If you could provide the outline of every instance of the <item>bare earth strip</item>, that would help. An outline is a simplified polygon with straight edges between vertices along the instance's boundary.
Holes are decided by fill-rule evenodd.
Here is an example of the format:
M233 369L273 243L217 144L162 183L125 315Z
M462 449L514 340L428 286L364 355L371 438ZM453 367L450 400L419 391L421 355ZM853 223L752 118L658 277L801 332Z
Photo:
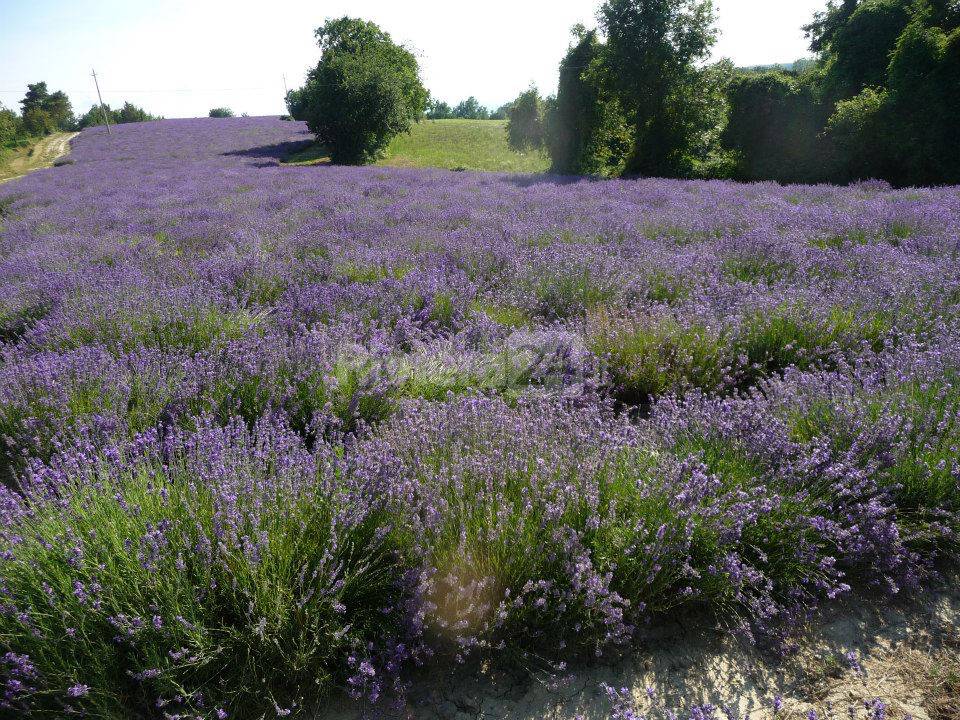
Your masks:
M48 136L42 139L33 147L15 151L12 155L0 163L0 183L14 179L35 170L51 166L55 160L69 152L71 141L80 133L59 133Z
M732 711L727 717L755 720L844 720L882 717L886 720L957 720L960 716L960 659L960 591L954 583L938 591L887 606L853 601L812 625L802 646L787 657L761 652L724 634L697 629L699 623L678 621L647 631L635 650L622 658L573 665L558 675L497 672L482 668L452 670L442 677L435 674L417 679L405 708L384 716L406 720L609 720L612 710L601 684L627 689L643 717L658 720L668 715L663 711L707 703ZM364 710L348 701L333 701L316 716L317 720L360 720ZM886 704L886 711L877 716L873 704L879 698Z

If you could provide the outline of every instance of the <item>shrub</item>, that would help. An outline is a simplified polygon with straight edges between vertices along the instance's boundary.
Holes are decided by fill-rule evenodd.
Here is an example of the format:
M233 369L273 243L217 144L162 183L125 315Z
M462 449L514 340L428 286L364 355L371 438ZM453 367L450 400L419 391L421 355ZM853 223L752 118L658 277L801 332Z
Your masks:
M419 78L419 69L415 56L407 49L394 43L390 36L373 23L346 17L329 21L316 32L322 55L320 62L309 74L306 85L290 98L291 115L306 120L309 128L329 150L331 158L335 163L358 164L370 162L382 153L395 135L409 130L411 126L425 111L428 95Z
M642 404L659 395L696 388L716 389L724 382L724 368L728 361L727 341L722 333L696 321L682 322L668 315L633 319L618 318L607 313L596 313L591 319L588 341L592 350L603 358L620 398L632 404Z
M539 275L530 281L532 293L536 301L536 309L542 316L553 319L565 319L581 316L586 312L613 298L619 290L611 278L602 276L587 266L542 270Z
M891 319L887 314L875 311L871 312L836 306L815 312L801 304L793 306L784 306L747 316L742 322L734 342L734 352L745 359L746 367L740 369L740 385L751 385L758 379L780 372L791 366L806 369L825 363L834 364L841 357L848 356L864 346L878 351L891 331Z
M211 118L230 118L234 117L234 113L230 108L224 107L218 107L210 110L208 116Z
M0 105L0 149L16 147L25 140L25 131L21 119L15 112Z
M532 150L537 150L543 147L545 142L544 119L544 103L536 88L532 87L519 95L511 104L508 115L507 130L509 146L515 151Z
M726 127L721 136L722 145L738 154L734 175L741 180L773 179L783 182L802 182L822 179L830 166L822 159L823 148L818 136L825 120L824 112L815 101L810 87L791 76L778 71L756 74L742 74L734 78L728 89L729 114Z
M24 129L28 134L38 136L50 134L56 130L56 124L52 116L45 111L39 108L31 108L23 112L22 122Z
M226 341L239 338L254 330L267 314L263 311L254 312L245 308L226 310L211 304L186 307L134 308L129 306L104 309L83 306L87 314L78 322L65 327L62 336L50 336L50 343L61 348L78 347L89 344L99 344L120 352L130 351L142 346L165 349L182 348L196 352Z
M868 87L852 98L839 102L827 124L826 131L834 144L843 177L852 180L889 177L896 172L894 159L899 152L890 136L890 125L888 92Z
M4 560L0 628L6 646L30 664L11 671L24 682L6 685L6 708L60 716L78 711L102 717L153 716L158 710L205 718L283 715L314 701L334 686L369 682L367 661L401 634L402 587L393 534L375 500L366 510L351 506L350 493L336 481L333 450L321 445L310 455L285 429L264 424L251 438L244 428L204 429L175 443L168 462L153 454L132 457L109 468L95 464L56 485L56 502L42 476L25 499L5 505L3 545L14 548ZM2 668L0 676L9 679L10 668Z

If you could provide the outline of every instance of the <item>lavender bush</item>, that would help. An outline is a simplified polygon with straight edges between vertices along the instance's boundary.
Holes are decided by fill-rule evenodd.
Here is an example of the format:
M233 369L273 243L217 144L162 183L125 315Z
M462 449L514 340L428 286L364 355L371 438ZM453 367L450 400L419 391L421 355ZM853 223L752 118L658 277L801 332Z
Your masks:
M892 593L915 588L957 555L960 526L960 192L953 188L894 191L879 183L837 188L649 180L606 181L365 168L282 167L278 159L309 137L302 125L273 119L203 119L88 129L73 143L75 164L36 173L0 189L0 516L0 715L13 716L259 717L297 715L334 688L374 702L402 694L407 669L446 658L564 656L628 643L637 628L670 612L697 611L761 642L781 642L814 611L854 588Z

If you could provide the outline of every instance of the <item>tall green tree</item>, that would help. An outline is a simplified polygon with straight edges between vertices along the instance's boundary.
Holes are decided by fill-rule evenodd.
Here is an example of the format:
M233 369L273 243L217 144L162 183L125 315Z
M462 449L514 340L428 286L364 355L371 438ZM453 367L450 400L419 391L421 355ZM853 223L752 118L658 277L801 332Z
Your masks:
M803 27L806 36L810 42L810 50L820 55L828 50L836 34L844 25L856 9L858 4L859 0L828 0L827 7L823 10L815 13L811 22Z
M24 97L20 102L22 109L22 119L25 130L29 133L35 135L42 135L58 130L63 131L73 129L76 123L69 98L63 91L49 92L46 82L30 83Z
M115 116L117 124L127 123L142 122L154 119L144 109L134 105L126 101L119 111L116 112Z
M497 108L497 109L490 113L490 119L495 120L507 120L509 112L511 107L511 103L505 103Z
M141 122L163 119L151 114L140 107L126 101L120 109L111 109L109 105L105 105L102 111L100 104L93 104L88 111L78 118L77 125L80 129L104 124L104 112L111 123L118 124Z
M42 106L42 108L51 118L56 128L62 131L72 130L76 123L71 103L67 95L62 91L56 91L48 96Z
M588 31L580 24L572 29L573 41L560 65L557 97L546 117L546 133L553 171L558 173L609 176L620 174L633 147L633 130L617 98L602 85L601 78L604 47L595 30Z
M831 29L829 37L822 37L816 45L821 48L823 70L821 83L825 101L835 102L852 97L867 87L880 87L885 84L891 56L899 38L910 21L915 0L866 0L855 5L851 12L848 4L834 12L845 20Z
M892 141L888 146L892 154L899 158L898 173L892 180L899 184L960 184L960 144L958 140L957 122L960 117L960 27L947 28L915 22L910 24L899 39L891 58L888 81L888 101L881 111L893 129Z
M32 110L43 110L49 98L49 93L46 82L44 81L38 83L28 84L25 96L20 102L22 108L22 112L26 113Z
M360 164L372 161L381 154L394 136L407 131L424 114L429 96L421 81L416 57L406 48L393 42L390 35L371 22L344 16L326 23L315 32L321 51L320 63L309 73L304 87L287 97L292 116L306 120L309 128L328 149L335 163Z
M104 110L111 123L116 121L115 117L117 111L111 109L109 105L104 105L102 109L100 104L94 104L84 113L77 118L77 125L80 130L90 127L104 124Z
M24 131L30 135L45 135L54 131L56 127L54 120L46 110L45 105L50 97L46 82L37 82L39 83L28 84L28 88L24 98L20 102L22 109L21 115Z
M627 168L628 172L650 175L676 175L685 173L686 155L696 129L690 126L689 102L695 98L684 89L697 86L698 63L707 57L716 39L712 0L606 0L600 8L600 24L607 37L602 66L604 84L612 90L628 113L634 129L634 146Z
M26 133L33 136L39 136L51 134L57 129L54 121L50 114L38 107L32 107L22 112L22 124Z
M898 185L945 184L960 183L960 152L956 137L956 119L960 113L960 5L950 0L861 0L832 6L820 18L821 24L830 26L829 34L821 30L813 39L820 56L812 81L831 110L823 135L834 154L835 166L831 179L844 181L878 176Z

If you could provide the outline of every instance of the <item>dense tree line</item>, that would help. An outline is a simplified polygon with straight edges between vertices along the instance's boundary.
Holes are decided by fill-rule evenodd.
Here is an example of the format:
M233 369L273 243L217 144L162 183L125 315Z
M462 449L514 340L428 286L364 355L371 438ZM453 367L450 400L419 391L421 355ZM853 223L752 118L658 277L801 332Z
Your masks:
M373 23L347 18L330 21L316 32L323 56L304 87L287 95L291 115L306 122L339 162L367 162L378 156L392 137L420 119L507 117L508 143L516 150L549 152L554 172L606 176L634 175L798 182L840 182L879 177L898 185L960 183L960 152L955 123L960 113L960 4L955 0L833 0L804 27L814 58L784 67L737 69L728 61L708 62L717 35L712 0L605 0L598 9L599 28L574 27L573 41L560 65L557 95L545 99L532 87L493 114L472 96L454 106L430 98L420 80L416 57Z
M738 78L731 88L731 118L724 139L737 153L736 177L744 179L768 178L783 181L847 181L871 177L884 178L897 185L960 183L960 145L957 141L956 119L960 113L960 5L943 0L844 0L832 3L805 28L818 62L800 73L768 73ZM761 129L758 116L771 118Z
M556 172L608 176L625 175L654 175L678 177L702 177L729 174L733 158L718 142L727 116L727 90L735 72L728 60L704 65L716 38L712 5L709 0L609 0L600 6L598 30L574 27L574 40L561 64L557 96L534 102L535 90L529 90L512 105L509 127L529 128L534 135L525 144L548 150ZM521 138L509 138L515 148L525 143ZM529 116L538 107L539 118Z
M834 0L805 27L815 61L796 63L791 69L736 70L727 62L704 64L715 39L713 7L709 0L608 0L600 7L598 31L575 27L573 41L561 64L557 96L543 99L532 89L513 102L508 132L513 148L539 147L549 152L556 172L602 175L656 175L676 177L728 177L744 180L770 179L785 182L840 182L875 177L900 185L960 183L960 151L955 124L960 111L960 3L942 0Z
M120 108L112 109L108 106L93 105L87 112L75 117L69 97L62 91L49 92L46 82L30 83L24 98L20 101L21 109L20 113L0 105L0 149L9 149L26 146L36 139L54 132L80 130L92 126L104 124L106 117L112 125L160 119L148 113L144 109L127 102Z
M483 120L490 119L499 120L506 119L507 115L508 105L504 105L492 112L481 104L475 97L471 96L454 106L442 101L433 99L427 104L426 119L466 119Z
M108 105L101 106L97 104L91 106L89 110L77 120L77 130L104 124L104 115L111 124L119 124L157 120L162 119L129 102L125 102L121 108L113 109Z
M61 91L49 92L45 81L28 85L26 94L20 102L21 110L19 114L10 109L0 106L0 148L14 148L28 144L32 139L59 131L72 130L76 123L70 101L66 94Z

